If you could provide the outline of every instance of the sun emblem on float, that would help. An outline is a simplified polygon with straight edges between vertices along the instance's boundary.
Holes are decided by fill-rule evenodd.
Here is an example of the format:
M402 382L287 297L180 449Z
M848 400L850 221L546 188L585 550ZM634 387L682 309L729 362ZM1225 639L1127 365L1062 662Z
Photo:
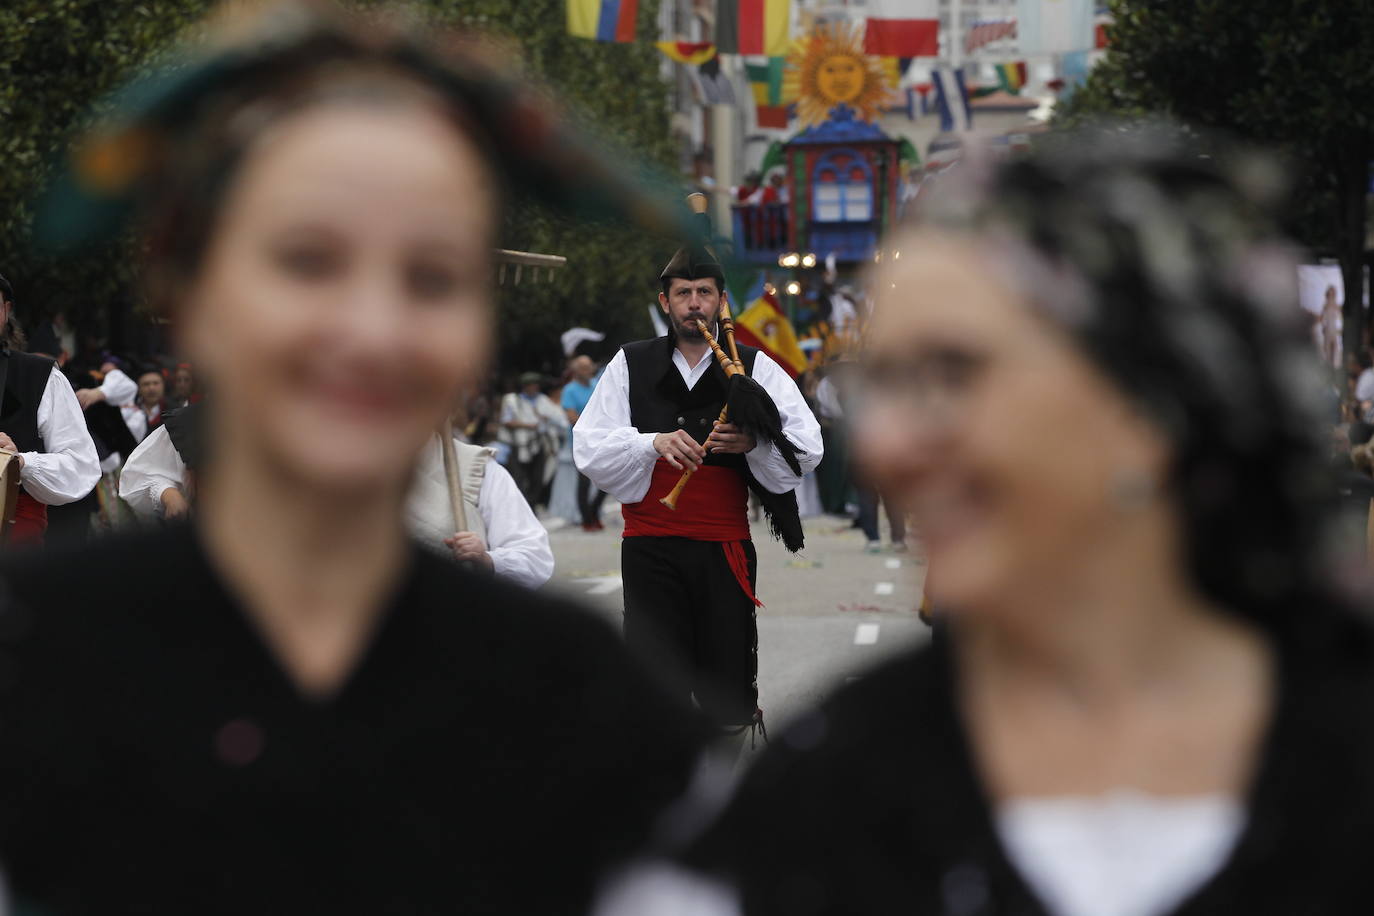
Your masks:
M877 117L881 103L897 82L896 63L863 53L863 25L831 24L818 27L810 36L795 43L788 57L784 83L784 96L797 98L797 115L803 126L814 126L826 121L835 106L843 104L853 109L857 118L870 121Z

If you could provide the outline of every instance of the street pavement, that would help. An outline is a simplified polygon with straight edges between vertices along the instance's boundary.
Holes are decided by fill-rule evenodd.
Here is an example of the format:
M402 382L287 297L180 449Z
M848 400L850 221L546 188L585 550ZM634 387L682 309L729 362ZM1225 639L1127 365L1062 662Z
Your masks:
M917 618L924 568L916 551L897 553L886 547L881 553L866 554L864 536L845 518L824 516L805 520L806 548L794 557L769 536L765 521L752 523L759 564L757 595L765 606L758 611L760 703L770 730L774 730L877 662L928 638L928 628ZM570 597L595 610L618 628L624 607L619 565L622 524L618 506L608 501L603 513L606 530L592 534L557 520L545 520L556 559L555 578L545 587Z

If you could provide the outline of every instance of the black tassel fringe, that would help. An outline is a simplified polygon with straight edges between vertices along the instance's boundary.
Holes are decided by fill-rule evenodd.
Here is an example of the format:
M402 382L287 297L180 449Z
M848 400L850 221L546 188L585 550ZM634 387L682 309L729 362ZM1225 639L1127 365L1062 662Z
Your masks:
M743 375L736 375L731 378L728 399L728 420L743 431L761 441L767 439L776 447L794 474L801 475L801 470L795 447L783 432L779 411L765 389L750 377Z

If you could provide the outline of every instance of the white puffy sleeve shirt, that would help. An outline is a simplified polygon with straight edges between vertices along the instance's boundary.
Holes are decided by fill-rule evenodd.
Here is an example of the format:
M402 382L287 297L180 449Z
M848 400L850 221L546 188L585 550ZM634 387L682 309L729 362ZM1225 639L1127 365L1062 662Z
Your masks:
M493 459L485 464L478 503L495 574L530 589L538 588L548 581L554 571L555 561L550 545L547 531L530 508L508 471Z
M23 465L20 476L24 490L38 502L48 505L63 505L85 497L96 486L101 474L100 465L94 443L87 429L83 412L67 379L54 367L51 372L37 410L36 423L46 451L23 453Z
M121 473L119 483L119 495L137 515L143 518L160 518L164 510L161 500L164 491L172 488L183 489L186 470L165 426L158 426L134 450L128 458Z
M650 487L653 466L659 457L653 443L656 433L641 432L631 425L628 368L623 349L608 363L588 403L574 427L574 463L592 482L622 503L641 502ZM803 473L809 472L820 462L823 450L820 428L794 381L770 358L760 351L756 357L751 377L769 393L779 411L784 432L795 447ZM777 494L796 488L801 482L771 443L762 442L745 455L751 471L762 486ZM689 366L680 351L674 350L672 360L690 390L709 370L714 358L709 353L694 367Z

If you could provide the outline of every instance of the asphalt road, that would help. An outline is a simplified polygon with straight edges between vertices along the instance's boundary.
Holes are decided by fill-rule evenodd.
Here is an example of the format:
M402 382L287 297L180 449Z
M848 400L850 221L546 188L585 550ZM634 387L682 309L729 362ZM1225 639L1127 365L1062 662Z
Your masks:
M765 606L758 611L760 703L773 730L880 660L927 638L929 629L917 617L924 567L916 552L865 553L863 535L844 518L825 516L806 520L806 548L794 557L770 537L763 522L752 525L759 558L758 595ZM592 534L554 520L546 523L557 562L554 579L546 587L578 599L618 627L623 610L619 557L622 525L618 506L608 503L603 514L606 530Z

